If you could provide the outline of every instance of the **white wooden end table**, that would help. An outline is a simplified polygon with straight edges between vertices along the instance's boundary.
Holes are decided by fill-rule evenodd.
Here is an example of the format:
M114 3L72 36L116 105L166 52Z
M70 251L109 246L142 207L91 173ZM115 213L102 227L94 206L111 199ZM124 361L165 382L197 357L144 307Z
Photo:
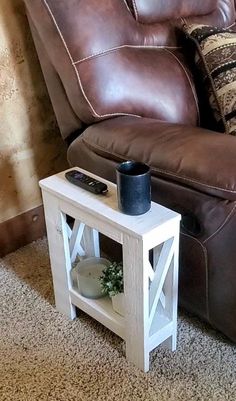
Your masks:
M126 341L126 358L145 372L149 370L149 352L163 342L172 350L176 350L177 322L178 266L179 232L180 215L156 203L152 202L150 211L140 216L129 216L121 213L117 206L116 185L84 170L77 169L101 181L108 185L108 193L104 195L95 195L68 182L65 178L65 171L39 181L42 192L45 213L56 308L74 320L76 316L76 306L104 325ZM125 299L125 317L118 314L113 309L109 298L92 299L86 298L72 288L70 271L77 256L100 256L99 237L99 232L121 244L123 248L124 289ZM75 220L72 230L67 223L67 216L72 216Z

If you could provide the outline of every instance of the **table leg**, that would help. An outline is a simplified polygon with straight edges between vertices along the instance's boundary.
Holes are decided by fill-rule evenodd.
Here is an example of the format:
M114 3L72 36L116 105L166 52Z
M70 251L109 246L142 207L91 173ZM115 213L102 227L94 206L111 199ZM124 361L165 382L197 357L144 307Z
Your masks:
M178 230L174 238L174 247L173 258L169 269L166 278L164 289L166 296L166 305L165 309L166 313L169 318L173 323L173 331L171 336L165 341L165 345L171 350L175 352L177 344L177 313L178 291L178 271L179 249L179 233Z
M126 342L126 353L127 359L133 363L142 370L146 372L149 370L148 325L148 312L149 308L148 301L148 283L149 281L147 263L148 265L148 250L144 248L142 241L125 234L123 240L123 258L124 280L124 287L126 311L125 310Z
M59 200L50 193L43 191L43 197L45 217L46 221L47 233L52 274L56 308L61 312L65 314L73 320L76 316L76 307L71 303L69 291L71 288L70 272L71 268L71 263L68 239L68 232L66 220L66 216L60 209Z

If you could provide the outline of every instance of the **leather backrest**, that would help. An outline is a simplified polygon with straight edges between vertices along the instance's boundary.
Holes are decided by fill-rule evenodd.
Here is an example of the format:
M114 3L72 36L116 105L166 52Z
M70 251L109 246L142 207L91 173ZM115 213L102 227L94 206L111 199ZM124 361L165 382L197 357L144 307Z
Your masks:
M145 23L160 22L177 19L182 17L197 16L205 15L211 13L217 9L217 0L205 0L203 1L189 0L131 0L136 19L138 21Z
M186 22L191 24L194 23L206 24L215 26L220 27L229 27L234 24L235 24L235 17L236 19L235 11L235 7L234 0L217 0L217 5L216 9L212 12L208 14L201 16L195 16L197 15L187 17L185 21Z
M132 115L150 117L173 122L189 124L196 124L198 113L195 93L192 82L191 75L174 48L176 44L175 23L169 21L162 23L145 25L137 22L129 9L125 0L100 0L98 5L97 0L74 0L70 2L66 0L25 0L30 15L51 61L61 80L70 103L76 115L84 122L88 124L99 120L122 115Z
M137 21L147 24L154 23L167 22L165 21L187 18L197 23L210 24L222 27L227 27L235 23L235 8L234 6L235 0L206 0L202 1L190 0L127 0L129 6L132 10Z

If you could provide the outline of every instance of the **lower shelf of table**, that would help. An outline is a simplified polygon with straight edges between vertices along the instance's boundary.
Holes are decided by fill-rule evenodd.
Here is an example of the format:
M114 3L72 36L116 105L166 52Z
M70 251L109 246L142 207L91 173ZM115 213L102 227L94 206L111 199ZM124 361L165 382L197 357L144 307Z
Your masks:
M83 296L73 289L70 291L70 295L72 304L79 308L109 329L125 340L126 338L125 322L125 318L117 313L113 310L111 301L109 297L106 297L98 299L93 299L87 298ZM173 322L165 316L158 314L154 316L153 322L151 326L149 335L148 344L149 351L153 350L156 347L164 341L173 334L174 326Z
M72 304L76 306L115 333L123 339L125 339L125 319L120 315L113 310L111 301L109 297L105 297L97 299L93 299L87 298L83 296L76 291L72 289L70 291L70 295Z

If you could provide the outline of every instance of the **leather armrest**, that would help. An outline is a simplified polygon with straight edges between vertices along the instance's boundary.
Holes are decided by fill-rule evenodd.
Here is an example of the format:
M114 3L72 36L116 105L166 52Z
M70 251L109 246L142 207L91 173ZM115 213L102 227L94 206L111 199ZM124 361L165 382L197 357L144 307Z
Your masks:
M71 145L68 156L75 160L75 152L79 154L79 149L76 145L76 141L83 141L83 145L95 153L108 159L119 161L129 159L142 161L148 164L151 168L153 176L164 178L170 181L178 182L202 192L228 200L236 200L236 137L195 127L169 123L146 118L124 117L119 117L100 122L91 126Z

